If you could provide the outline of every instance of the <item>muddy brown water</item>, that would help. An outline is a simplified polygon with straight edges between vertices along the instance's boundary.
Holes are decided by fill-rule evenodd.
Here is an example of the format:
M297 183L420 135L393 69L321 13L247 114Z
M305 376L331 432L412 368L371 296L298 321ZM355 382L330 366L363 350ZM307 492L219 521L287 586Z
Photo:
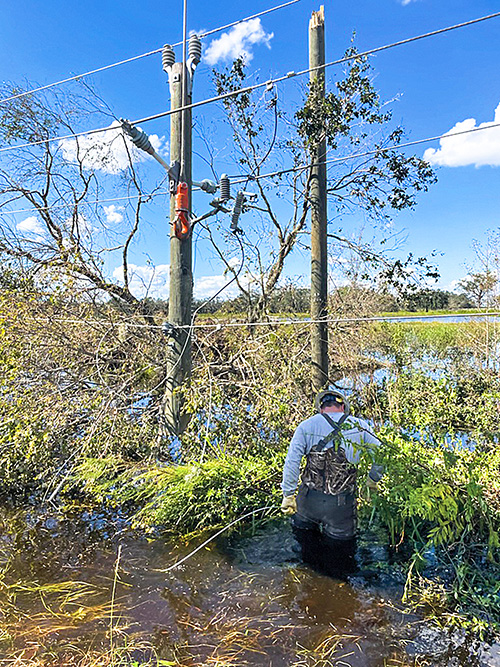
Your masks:
M169 573L161 572L194 549L196 543L180 545L156 535L148 539L122 529L108 536L109 523L106 517L38 518L33 512L4 516L1 522L0 552L3 562L0 650L1 664L13 664L13 659L51 659L53 664L70 664L70 656L110 651L111 647L129 658L113 664L155 664L161 659L173 665L305 667L309 666L388 667L419 665L461 667L500 667L500 646L484 644L462 634L439 629L401 604L403 578L395 575L390 551L370 534L361 535L357 555L360 571L343 581L319 574L303 563L287 520L276 520L260 526L256 531L221 537Z

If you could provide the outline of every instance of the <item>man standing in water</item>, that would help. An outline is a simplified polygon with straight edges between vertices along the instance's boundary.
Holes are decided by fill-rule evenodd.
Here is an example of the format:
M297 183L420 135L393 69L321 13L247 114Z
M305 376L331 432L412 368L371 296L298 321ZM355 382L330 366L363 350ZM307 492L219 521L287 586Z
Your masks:
M293 530L301 546L303 559L317 569L333 576L339 576L355 570L356 528L356 465L359 461L361 447L377 447L381 442L368 431L368 423L350 416L349 403L342 393L335 390L323 390L316 398L317 414L299 424L291 441L284 466L282 486L283 500L281 507L284 514L292 515ZM373 464L368 477L368 485L375 489L382 476L382 468ZM298 493L295 497L299 478L301 462L305 455L306 461Z

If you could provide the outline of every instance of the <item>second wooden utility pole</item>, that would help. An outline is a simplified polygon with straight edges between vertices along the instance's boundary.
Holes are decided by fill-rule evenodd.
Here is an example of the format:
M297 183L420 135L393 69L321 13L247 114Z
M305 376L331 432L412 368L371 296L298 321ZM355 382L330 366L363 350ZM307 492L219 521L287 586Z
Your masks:
M328 326L326 321L328 313L327 299L328 295L327 244L327 188L326 157L326 138L320 138L311 152L311 158L314 164L310 191L311 207L311 347L312 373L312 389L316 393L328 383ZM325 64L324 6L317 12L313 12L309 27L309 67L314 68ZM310 83L314 84L319 95L325 96L325 72L321 67L310 72Z

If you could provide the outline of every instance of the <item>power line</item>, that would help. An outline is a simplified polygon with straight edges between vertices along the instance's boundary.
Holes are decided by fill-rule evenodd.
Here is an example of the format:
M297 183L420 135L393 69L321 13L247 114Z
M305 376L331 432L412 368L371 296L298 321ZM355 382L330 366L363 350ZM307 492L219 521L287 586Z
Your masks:
M321 320L312 320L308 318L296 318L265 320L254 322L235 322L175 325L175 329L207 329L220 330L228 328L250 327L259 326L267 327L280 325L289 326L306 326L321 322L329 324L348 324L368 322L384 322L415 321L437 319L441 316L431 315L420 315L400 317L396 316L383 316L348 318L325 318ZM56 319L52 318L49 322L57 322L61 324L74 324L101 325L110 323L97 320L71 319ZM121 320L115 325L126 324L129 328L145 329L163 331L165 326L136 323ZM491 313L453 314L454 318L475 318L474 322L486 317L500 317L500 311ZM449 317L445 315L440 317Z
M329 324L347 324L367 322L375 322L392 321L396 318L386 317L333 318L325 318L321 320L303 319L287 319L253 322L237 322L221 324L222 323L212 324L196 324L191 327L194 329L214 329L219 330L225 328L233 328L253 326L296 325L304 326L321 322ZM408 316L408 320L424 319L425 318L431 319L434 316ZM456 317L472 317L468 314L456 315ZM185 325L177 328L189 328L190 325ZM499 316L500 312L487 315ZM135 325L138 326L146 327L149 325Z
M119 130L118 126L114 127L96 128L96 129L73 133L56 137L49 137L45 139L18 145L0 148L0 153L4 152L8 152L19 149L51 143L68 139L74 139L80 137L108 131Z
M102 199L98 199L90 201L81 200L83 203L89 206L94 205L127 200L128 201L132 199L139 198L146 200L156 196L166 195L170 195L170 191L159 191L151 193L139 193L132 195ZM8 210L3 214L9 214L9 215L42 211L48 211L67 208L69 206L74 206L74 202L63 204L57 204L46 206L28 208L13 210ZM0 214L4 213L0 207Z
M162 52L163 46L145 53L135 56L73 76L68 77L56 82L44 85L0 100L1 104L57 86L73 81L129 63ZM290 1L280 5L263 11L225 25L197 35L203 38L222 31L244 22L251 20L299 2L301 0L290 0ZM171 47L182 46L183 40L172 45Z
M333 158L320 162L311 164L303 165L255 176L250 180L258 180L268 178L298 171L303 171L312 167L324 164L331 164L359 158L372 156L389 151L397 150L435 141L486 130L491 129L500 128L500 122L498 123L493 123L480 127L444 134L407 142L386 147L382 147L368 151ZM232 180L231 183L236 184L246 182L247 176L243 175L235 177L230 177L238 180Z
M487 125L460 131L438 135L385 147L381 147L368 151L342 156L335 157L321 162L300 165L286 169L284 169L255 176L254 173L231 176L231 184L239 184L278 176L299 171L304 171L314 166L318 166L322 164L332 164L375 155L389 151L399 150L410 147L436 141L487 130L492 129L500 128L500 123L492 123ZM169 194L168 190L149 193L144 193L120 197L84 202L88 205L105 203L123 200L128 200L138 197L146 199ZM64 204L41 207L20 209L6 212L8 215L23 213L35 212L45 210L52 210L69 206L71 204Z
M317 70L352 61L375 53L448 32L488 20L499 17L500 12L492 14L468 21L402 40L378 47L317 66L296 72L291 70L285 75L266 81L208 98L133 121L132 124L136 125L165 117L191 109L254 91L265 86L270 86ZM54 142L107 131L114 128L104 127L36 141L18 145L0 148L0 153Z
M319 70L336 65L342 64L386 50L411 43L420 40L445 33L491 19L500 17L500 12L499 12L436 30L368 50L361 52L319 65L298 71L290 71L284 75L270 80L249 86L190 104L183 108L179 108L175 110L176 113L184 110L184 109L193 108L225 99L249 92L278 83ZM170 110L134 121L134 124L144 123L170 115L174 112Z
M275 506L265 506L245 513L226 525L181 559L165 569L155 570L158 572L167 573L178 567L198 552L225 531L240 521L253 515L260 512L272 510L275 511L279 508Z
M229 23L221 27L207 31L198 35L200 39L204 38L213 34L227 29L239 24L240 23L248 21L281 9L296 3L301 0L290 0L290 1L252 15L244 19L240 19L240 20Z
M435 36L466 27L495 18L500 17L500 12L496 12L488 15L432 31L416 36L405 39L359 53L354 57L362 57L370 55L392 48L400 46L430 37ZM333 61L325 64L324 67L325 67L352 59L353 58L346 58L340 61ZM319 66L315 69L320 69L324 66Z

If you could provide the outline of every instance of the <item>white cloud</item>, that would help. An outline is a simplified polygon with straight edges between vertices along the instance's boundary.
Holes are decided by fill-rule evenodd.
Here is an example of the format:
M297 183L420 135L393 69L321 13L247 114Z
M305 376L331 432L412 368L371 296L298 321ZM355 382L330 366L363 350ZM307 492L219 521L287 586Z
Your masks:
M155 134L151 134L153 135L148 135L150 141L155 151L159 153L163 152L167 152L168 146L168 142L165 137L160 137ZM140 152L143 153L143 151Z
M216 294L220 290L222 290L218 298L225 299L232 298L241 293L239 289L232 272L226 270L223 273L209 276L200 276L195 278L193 294L196 299L208 299ZM243 272L239 274L239 282L243 287L248 288L258 283L257 279L247 272ZM237 273L241 265L241 259L234 257L228 259L228 263Z
M194 289L193 294L196 299L208 299L216 294L219 290L225 286L228 285L220 294L220 298L223 299L231 298L237 295L240 292L234 280L231 284L227 285L231 281L232 274L219 274L221 275L207 276L203 276L196 279L194 283Z
M409 4L414 1L416 0L401 0L401 4L404 6L408 5Z
M459 135L455 133L476 128L487 128L494 124L500 124L500 103L495 110L494 120L483 123L476 126L476 120L472 118L459 122L440 141L440 149L429 148L424 153L424 159L434 165L453 167L476 165L476 167L488 165L493 166L500 166L500 126L488 130Z
M125 209L121 206L112 205L108 206L103 206L107 222L111 224L120 224L123 220L123 214L120 212Z
M465 278L459 279L455 279L450 282L449 285L445 286L443 289L448 291L457 293L461 291L461 287L460 283L462 280L466 280L469 276L467 275L463 277Z
M168 299L169 293L169 264L154 266L150 265L140 266L133 264L129 264L129 283L130 291L136 296L140 298L147 296L154 298L164 299ZM123 283L123 267L118 267L113 272L113 277Z
M123 135L118 121L114 121L108 129L102 132L69 139L60 140L59 145L62 150L64 159L69 162L76 163L78 159L82 161L84 168L93 171L100 171L110 174L117 174L125 170L129 164L129 151L133 162L141 162L149 158L148 154L141 150L136 148L129 138ZM150 142L158 152L165 148L165 139L154 135L149 135Z
M167 300L169 296L169 274L170 268L168 264L155 266L128 264L130 291L139 298L146 296ZM239 291L235 281L230 283L233 276L231 273L223 273L215 275L195 277L193 295L197 299L209 299L223 287L229 285L222 292L220 296L222 299L231 298L237 295ZM113 277L123 284L123 267L116 267L113 272ZM240 281L247 286L252 280L247 276L240 276Z
M235 26L228 32L223 34L218 38L212 41L204 53L204 59L207 64L212 66L219 62L233 60L239 57L243 57L246 63L250 62L253 58L252 47L260 44L264 44L270 49L270 41L274 35L273 33L266 33L262 27L260 19L256 18L249 21L243 22Z
M44 227L36 216L30 216L16 225L16 229L19 231L37 236L43 236L45 232Z

